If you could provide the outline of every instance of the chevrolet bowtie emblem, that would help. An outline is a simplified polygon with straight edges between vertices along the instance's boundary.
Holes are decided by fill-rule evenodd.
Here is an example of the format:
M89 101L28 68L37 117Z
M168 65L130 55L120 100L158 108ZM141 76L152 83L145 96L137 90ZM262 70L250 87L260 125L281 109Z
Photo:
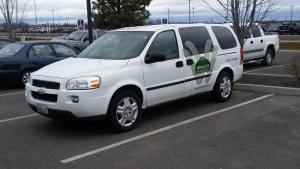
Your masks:
M41 95L45 94L46 91L45 88L40 88L37 92Z

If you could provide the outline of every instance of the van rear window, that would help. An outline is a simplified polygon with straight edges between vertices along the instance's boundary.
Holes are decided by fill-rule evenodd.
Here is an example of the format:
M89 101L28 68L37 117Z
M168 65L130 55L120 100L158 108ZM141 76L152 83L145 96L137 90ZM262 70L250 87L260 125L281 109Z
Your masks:
M221 48L222 49L224 50L233 48L237 47L237 43L235 38L234 37L232 33L232 31L231 31L226 27L217 26L213 26L212 29L216 37Z

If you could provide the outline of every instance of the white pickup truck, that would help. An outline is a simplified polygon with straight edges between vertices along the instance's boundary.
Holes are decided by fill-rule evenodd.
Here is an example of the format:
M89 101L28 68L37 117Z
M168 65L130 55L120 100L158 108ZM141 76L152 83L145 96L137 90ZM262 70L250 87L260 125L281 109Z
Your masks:
M278 52L279 52L279 39L278 35L274 35L270 34L263 29L259 24L254 24L249 34L250 36L246 41L243 48L244 50L244 63L251 62L249 61L261 60L262 64L268 66L272 64L273 60Z

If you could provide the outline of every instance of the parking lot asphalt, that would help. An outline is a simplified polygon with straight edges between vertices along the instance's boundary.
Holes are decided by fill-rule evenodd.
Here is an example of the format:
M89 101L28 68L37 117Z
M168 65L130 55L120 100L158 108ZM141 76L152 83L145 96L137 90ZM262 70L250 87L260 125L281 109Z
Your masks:
M299 52L295 51L284 51L279 53L274 61L272 66L262 66L260 62L255 62L244 65L245 69L244 71L243 78L237 83L248 84L263 85L276 86L283 87L300 88L300 84L294 76L289 72L288 71L288 66L292 63L294 63L294 57L300 57L300 50Z
M217 103L212 100L209 93L203 94L153 108L145 111L140 124L135 130L125 133L114 133L105 125L104 121L90 121L67 123L54 121L35 114L26 104L22 90L14 87L0 87L0 169L51 169L66 168L70 169L119 168L204 168L208 169L257 168L269 168L276 169L286 168L295 169L300 167L300 97L240 91L235 90L230 101L223 103ZM282 64L281 57L291 57L293 53L280 53L280 59L274 62L274 66ZM265 68L255 64L246 67L246 71L258 70Z

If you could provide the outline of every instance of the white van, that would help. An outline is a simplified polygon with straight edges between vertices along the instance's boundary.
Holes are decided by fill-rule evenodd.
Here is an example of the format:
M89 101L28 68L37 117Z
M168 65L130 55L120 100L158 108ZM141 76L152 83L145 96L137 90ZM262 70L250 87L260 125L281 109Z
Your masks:
M79 118L105 115L113 128L118 131L126 131L134 128L140 119L142 110L155 105L201 93L211 91L218 101L227 101L231 96L234 82L241 78L243 70L243 54L234 31L228 25L194 24L192 25L165 25L124 28L109 32L101 37L75 58L71 58L52 64L33 73L29 82L26 86L26 99L33 110L40 114L53 118L63 118L74 117Z

